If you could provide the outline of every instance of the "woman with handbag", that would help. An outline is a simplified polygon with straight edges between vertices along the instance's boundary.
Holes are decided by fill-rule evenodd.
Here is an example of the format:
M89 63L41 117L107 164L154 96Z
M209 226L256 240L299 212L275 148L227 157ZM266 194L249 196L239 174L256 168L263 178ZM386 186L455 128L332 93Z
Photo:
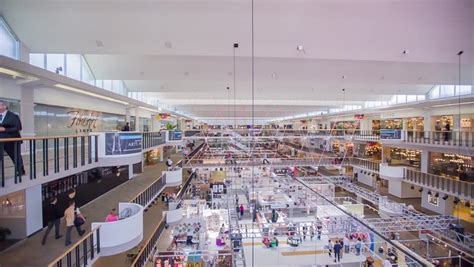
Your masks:
M76 228L79 235L80 236L82 236L85 232L85 230L81 229L82 225L86 222L86 218L84 217L80 211L78 206L75 203L74 207L74 225ZM76 200L76 193L75 189L71 189L69 192L68 196L70 201L74 201L72 202L76 203L75 198Z
M73 227L75 226L78 231L79 236L82 236L85 232L85 230L80 230L80 226L78 227L76 223L76 218L77 218L74 211L76 207L75 206L75 202L72 200L70 200L68 208L66 209L64 213L66 222L66 231L65 246L69 246L71 243L71 232Z

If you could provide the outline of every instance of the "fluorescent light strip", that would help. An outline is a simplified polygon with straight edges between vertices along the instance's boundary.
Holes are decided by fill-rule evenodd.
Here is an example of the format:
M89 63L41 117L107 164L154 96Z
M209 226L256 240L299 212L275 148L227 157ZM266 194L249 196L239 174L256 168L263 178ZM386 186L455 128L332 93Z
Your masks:
M107 100L113 102L119 103L125 105L129 105L129 103L124 101L105 96L90 92L79 89L65 85L61 84L56 84L55 87L70 91L86 95L102 99Z
M141 106L139 106L139 108L153 112L159 112L159 110L158 109L154 109Z
M465 102L461 103L455 103L451 104L435 105L431 107L443 107L454 106L463 105L470 104L474 104L474 102Z
M13 76L14 77L28 78L26 77L28 76L24 74L19 72L8 69L1 67L0 68L0 73L2 73Z

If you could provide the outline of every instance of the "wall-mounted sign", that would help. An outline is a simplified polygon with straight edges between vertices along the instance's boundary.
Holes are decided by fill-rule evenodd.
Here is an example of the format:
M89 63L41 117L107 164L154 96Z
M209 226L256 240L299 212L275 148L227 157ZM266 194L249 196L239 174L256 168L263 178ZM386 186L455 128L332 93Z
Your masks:
M157 115L157 119L160 120L164 120L169 118L170 116L170 114L168 113L160 113Z
M142 134L140 133L114 132L116 133L106 133L105 135L106 155L120 155L138 153L142 152Z
M461 119L461 127L464 128L470 128L471 126L471 119L469 118L465 118L465 117Z
M176 141L181 140L182 140L182 131L170 131L169 135L170 133L169 139L172 140Z
M393 129L381 129L380 132L380 139L387 140L401 140L401 130Z
M363 120L364 118L364 114L355 114L354 117L355 120Z
M68 128L72 128L76 130L76 132L90 132L97 128L97 123L101 116L101 113L93 111L77 110L72 110L67 112L70 118L70 122L69 123Z

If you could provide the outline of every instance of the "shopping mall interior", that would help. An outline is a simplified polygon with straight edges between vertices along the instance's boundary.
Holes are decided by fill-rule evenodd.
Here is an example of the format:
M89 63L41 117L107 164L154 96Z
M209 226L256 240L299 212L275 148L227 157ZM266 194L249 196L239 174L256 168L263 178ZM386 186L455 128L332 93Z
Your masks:
M474 266L474 0L463 0L23 0L0 0L0 267L195 267L280 266L383 267Z

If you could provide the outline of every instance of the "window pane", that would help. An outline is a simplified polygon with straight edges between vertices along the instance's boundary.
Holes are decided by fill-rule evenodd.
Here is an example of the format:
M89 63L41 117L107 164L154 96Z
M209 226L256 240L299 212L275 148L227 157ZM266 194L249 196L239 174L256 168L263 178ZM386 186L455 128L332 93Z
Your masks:
M454 96L454 89L455 89L454 85L441 85L440 88L440 97L447 97Z
M67 76L73 79L80 80L81 78L81 56L78 54L68 54L66 55L66 59L67 69L66 67Z
M113 88L113 92L120 94L121 94L122 88L122 82L119 80L113 80L112 82Z
M92 72L89 67L87 63L84 59L85 58L81 57L82 63L81 67L82 69L82 81L89 84L94 85L96 84Z
M424 101L426 99L425 95L418 95L417 98L418 101Z
M435 86L434 89L433 87L429 93L429 98L431 99L435 99L440 97L439 90L440 89L439 86Z
M112 91L112 80L103 80L103 89L110 91Z
M0 55L3 55L12 58L17 59L18 57L18 43L11 32L9 30L6 24L0 16Z
M459 92L460 91L460 95L472 94L470 93L472 93L472 87L469 85L462 85L459 87L460 86L456 86L456 94L459 95L458 91ZM460 90L459 89L460 87Z
M65 55L63 54L47 54L47 70L58 73L64 75L64 59Z
M406 101L408 102L412 102L417 101L417 95L407 95L407 97Z
M30 64L44 69L45 67L45 55L43 54L30 54Z

